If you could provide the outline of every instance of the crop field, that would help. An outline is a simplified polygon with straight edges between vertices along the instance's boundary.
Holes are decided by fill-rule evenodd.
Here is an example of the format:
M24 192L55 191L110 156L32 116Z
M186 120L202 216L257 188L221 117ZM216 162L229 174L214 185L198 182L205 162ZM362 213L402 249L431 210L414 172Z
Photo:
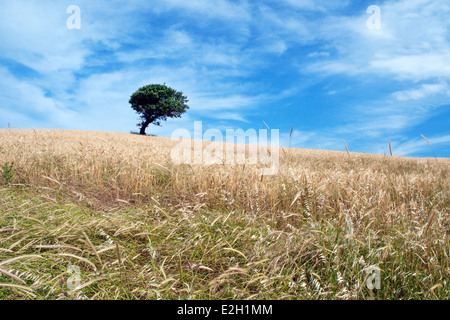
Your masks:
M174 165L170 152L177 142L165 138L116 133L56 130L4 130L0 131L0 299L252 299L448 299L450 290L450 215L449 210L450 160L431 157L426 159L312 150L281 148L278 175L262 177L256 165Z

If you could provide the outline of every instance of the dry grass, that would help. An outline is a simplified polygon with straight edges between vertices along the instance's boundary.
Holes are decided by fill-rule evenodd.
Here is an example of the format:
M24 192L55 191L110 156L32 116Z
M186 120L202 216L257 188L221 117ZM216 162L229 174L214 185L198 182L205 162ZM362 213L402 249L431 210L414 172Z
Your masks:
M0 130L0 164L14 162L15 173L10 182L0 182L0 299L334 299L447 299L449 290L450 256L448 202L450 161L446 159L416 159L367 155L341 152L283 149L280 153L280 169L277 176L261 177L256 167L251 165L175 166L170 159L170 151L175 144L170 139L111 133L51 130ZM366 286L367 270L372 264L381 268L381 290L370 291ZM81 271L81 287L71 291L67 289L69 265L77 265Z

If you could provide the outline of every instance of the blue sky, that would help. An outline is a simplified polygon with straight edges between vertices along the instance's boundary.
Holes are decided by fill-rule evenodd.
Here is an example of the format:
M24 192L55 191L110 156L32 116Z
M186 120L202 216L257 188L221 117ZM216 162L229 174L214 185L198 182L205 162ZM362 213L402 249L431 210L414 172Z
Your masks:
M150 126L146 132L169 137L175 129L183 128L193 131L194 121L203 121L203 129L265 129L264 121L273 129L280 129L280 143L285 146L320 149L345 150L344 139L351 151L384 154L389 154L388 143L391 139L394 154L408 156L434 156L421 134L428 138L436 155L442 157L450 157L450 3L446 0L350 1L312 0L243 1L233 0L202 0L100 1L0 0L0 128L44 128L52 128L124 132L136 131L138 117L128 103L131 94L141 86L154 83L165 83L188 96L190 109L182 118L169 120L162 127ZM65 24L69 16L66 11L71 4L81 8L81 30L69 30ZM366 10L371 4L381 8L381 29L368 29L366 22L370 15ZM290 139L289 134L293 125L295 129Z

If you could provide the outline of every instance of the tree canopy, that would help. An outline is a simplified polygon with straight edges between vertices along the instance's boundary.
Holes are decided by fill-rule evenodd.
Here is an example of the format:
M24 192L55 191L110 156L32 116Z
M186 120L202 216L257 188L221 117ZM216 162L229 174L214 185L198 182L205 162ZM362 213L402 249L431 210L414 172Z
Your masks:
M140 115L141 119L140 123L137 126L141 128L139 133L144 136L147 128L150 124L161 125L161 121L165 121L169 118L180 118L182 114L190 107L186 103L188 102L187 97L181 92L179 92L165 85L157 84L152 84L140 88L132 95L129 102L134 110Z

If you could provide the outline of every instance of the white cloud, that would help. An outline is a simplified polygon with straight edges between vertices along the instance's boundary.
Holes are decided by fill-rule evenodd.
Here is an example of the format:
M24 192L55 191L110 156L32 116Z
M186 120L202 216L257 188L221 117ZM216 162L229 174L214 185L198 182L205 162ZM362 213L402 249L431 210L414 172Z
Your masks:
M321 51L322 52L313 52L309 54L308 55L309 58L320 58L329 57L330 55L330 53L329 52L325 52Z
M154 58L152 59L174 58L182 55L186 56L188 54L190 55L196 45L191 36L183 30L179 30L174 27L164 31L161 37L158 41L150 41L146 44L144 43L140 45L138 49L132 50L120 50L115 53L119 61L130 63L140 60Z
M345 0L336 1L322 0L283 0L281 1L295 8L305 10L326 12L338 8L345 7L349 5L349 1Z
M15 60L29 67L42 73L51 73L66 69L75 70L80 68L83 62L84 58L90 51L83 46L79 46L80 41L70 33L65 24L66 10L64 6L32 1L24 3L20 1L13 2L4 2L0 11L0 34L2 34L2 40L0 45L2 56Z
M287 15L282 12L276 12L272 10L272 8L264 6L259 6L259 12L260 16L256 22L255 27L260 29L261 38L262 37L266 36L269 41L280 40L301 43L307 42L314 38L314 36L307 23L307 21L297 16L291 15ZM270 36L266 35L270 34Z
M416 55L412 55L392 56L384 58L375 58L370 63L370 67L373 72L390 75L390 74L401 80L409 80L418 81L442 78L450 79L450 67L446 61L450 61L450 51L438 54L423 53Z
M220 18L222 19L238 21L248 21L251 17L248 11L248 6L246 2L242 1L239 3L223 0L217 0L213 1L207 0L192 0L188 1L182 0L160 0L156 2L161 6L157 7L155 5L155 10L162 11L161 7L168 9L176 9L185 10L196 13L200 15L199 19L206 17Z
M210 118L224 120L231 120L243 122L248 122L241 114L234 112L220 112L216 113L207 113L207 114Z
M291 136L290 132L280 132L280 145L286 147L298 148L313 149L343 150L344 146L343 141L340 137L340 135L332 130L326 129L319 131L305 131L294 129Z
M413 139L398 143L392 142L393 154L401 156L406 156L411 155L417 153L430 153L430 156L434 156L432 151L425 140L421 138ZM450 135L443 136L439 136L426 139L430 142L433 149L438 147L442 145L450 145ZM439 157L439 154L435 155Z
M195 110L201 111L203 110L208 111L231 110L241 110L250 108L255 106L259 102L265 100L264 96L248 96L240 95L222 96L221 98L218 92L215 92L211 94L200 93L197 95L194 94L190 99L191 103L195 106Z
M418 89L406 90L393 93L393 95L397 100L402 101L414 100L418 100L434 95L441 93L446 95L450 95L450 90L446 84L424 84Z
M2 116L7 110L11 110L8 115L21 121L28 118L28 121L33 118L42 123L49 122L47 123L66 125L70 124L72 120L72 116L76 115L76 113L62 105L50 97L46 96L46 94L40 87L28 82L18 80L9 72L4 68L0 68L0 86L2 90L0 94L0 106L2 109ZM15 126L20 126L22 123L15 123Z
M450 67L446 61L450 61L450 45L448 40L448 33L447 22L450 11L450 6L441 1L431 0L420 0L412 1L401 0L393 2L386 2L381 6L382 30L369 30L366 25L366 21L369 16L362 10L360 15L350 17L330 16L323 25L319 26L316 33L319 37L324 39L337 50L337 54L332 58L318 62L311 67L311 71L334 73L340 73L352 75L363 74L375 74L388 77L392 77L402 80L418 81L442 78L450 79Z

